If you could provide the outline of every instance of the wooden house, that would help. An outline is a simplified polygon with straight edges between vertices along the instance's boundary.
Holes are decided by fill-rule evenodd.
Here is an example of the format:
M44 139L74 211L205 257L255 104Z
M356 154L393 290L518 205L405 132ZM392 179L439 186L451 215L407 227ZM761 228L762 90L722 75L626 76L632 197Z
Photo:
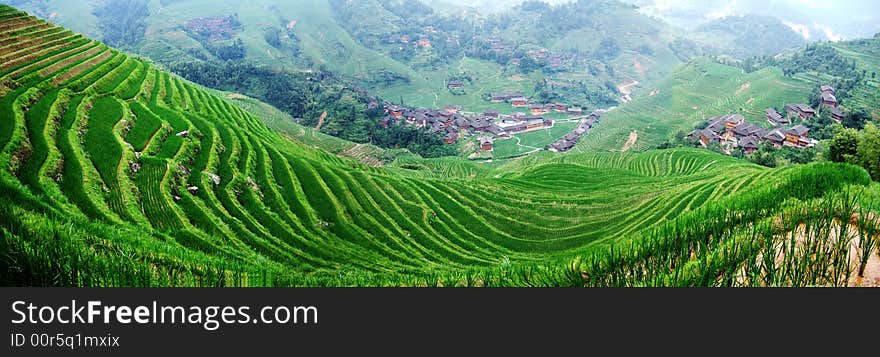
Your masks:
M510 99L511 105L514 107L526 107L528 106L527 99L523 97L516 97Z
M565 113L568 109L568 106L565 104L560 103L556 103L555 105L554 103L554 110L557 112Z
M401 119L405 110L404 108L396 105L391 105L386 107L386 112L392 116L396 119Z
M479 138L479 139L481 150L485 152L489 152L493 151L493 147L494 143L493 139L487 136L483 136Z
M753 153L758 150L758 145L757 140L753 137L750 136L740 139L738 145L741 150L746 154L749 155Z
M542 117L538 117L536 118L532 118L525 120L526 130L542 129L541 128L547 127L547 121Z
M772 108L768 108L766 111L766 117L769 123L775 126L786 125L790 124L790 121L781 115L776 109Z
M460 135L456 132L448 132L446 136L444 138L444 142L447 144L455 144L458 140Z
M791 145L800 147L805 145L802 144L802 139L808 139L809 128L803 125L799 125L789 129L785 132L786 138L786 143Z
M827 108L836 108L839 106L838 101L835 95L829 92L823 92L821 95L822 99L821 102L822 106L826 107Z
M744 124L745 120L744 116L737 114L734 114L723 117L726 129L729 131L731 131L738 126Z
M781 148L785 142L787 138L785 134L781 130L777 129L770 132L763 137L763 139L772 144L777 148Z
M813 119L816 115L816 111L812 108L804 104L790 104L786 106L786 110L789 115L794 115L799 117L803 120L809 120Z
M832 86L826 85L824 85L820 87L820 92L823 93L829 93L833 95L836 95L836 91Z
M569 150L574 147L577 143L573 141L569 141L564 139L554 143L551 145L551 149L558 152L564 152Z
M844 120L845 116L844 112L838 107L835 107L830 109L831 117L833 121L839 124L842 124L843 120Z
M707 128L700 131L700 143L704 146L708 146L712 143L721 143L721 138L716 132L712 130Z

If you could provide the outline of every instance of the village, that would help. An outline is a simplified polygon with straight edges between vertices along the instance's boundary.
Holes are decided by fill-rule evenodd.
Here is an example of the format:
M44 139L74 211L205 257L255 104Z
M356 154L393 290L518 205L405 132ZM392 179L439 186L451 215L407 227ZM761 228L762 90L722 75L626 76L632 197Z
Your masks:
M584 118L582 108L559 103L542 105L531 102L520 93L492 94L493 101L510 103L513 108L528 108L528 112L522 111L502 115L498 110L490 110L480 113L463 112L461 107L454 105L446 105L443 109L411 108L395 104L385 104L386 115L379 124L387 127L393 123L404 123L411 126L425 129L428 133L443 136L443 141L450 145L458 143L463 137L477 137L480 150L484 153L492 153L495 140L509 139L518 134L553 128L556 121L544 115L550 113L561 113L569 116L571 120L580 120L577 128L544 149L557 152L568 151L576 145L579 139L598 123L605 111L599 109Z
M758 150L763 142L778 148L789 147L802 149L815 147L819 141L809 137L810 129L801 123L790 127L794 121L807 122L815 119L818 114L817 110L805 104L798 103L785 105L785 116L774 108L768 108L765 112L765 118L773 128L766 129L756 125L747 124L743 115L739 114L734 114L708 119L706 128L694 130L686 136L687 141L707 147L713 144L718 144L726 154L730 155L733 149L738 149L748 156ZM832 120L839 124L843 122L844 114L839 105L834 87L825 85L820 88L821 106L828 109Z

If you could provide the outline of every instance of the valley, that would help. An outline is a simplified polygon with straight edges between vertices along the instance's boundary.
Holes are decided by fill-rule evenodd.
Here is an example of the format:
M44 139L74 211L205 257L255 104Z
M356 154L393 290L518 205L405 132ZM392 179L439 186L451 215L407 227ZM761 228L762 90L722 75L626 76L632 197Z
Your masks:
M330 17L333 3L320 1L313 7L220 1L207 12L194 1L152 1L147 36L134 55L9 6L0 5L0 227L2 282L3 286L202 287L265 286L466 287L551 286L555 287L738 286L871 286L877 283L879 185L871 179L872 171L853 164L826 161L770 168L696 147L657 147L711 117L739 113L751 123L765 121L766 108L809 101L817 86L835 79L812 73L788 74L772 64L750 71L712 57L678 58L664 41L653 57L628 51L669 34L615 2L595 2L634 34L645 30L635 43L619 43L622 55L595 65L606 69L592 76L589 65L550 75L539 70L524 74L492 61L465 56L427 71L393 59L382 49L366 46ZM519 92L537 105L563 103L567 111L541 110L553 124L492 142L492 156L471 160L451 155L429 158L401 145L375 145L386 132L359 131L370 139L354 142L326 134L335 126L349 135L399 111L403 123L420 106L442 117L441 106L461 106L461 112L503 111L498 117L518 110L509 103L492 102L491 94ZM244 25L238 35L249 59L297 67L288 83L303 83L287 111L240 91L206 87L167 70L163 55L186 61L212 51L174 32L181 20L232 15ZM874 42L833 44L868 74L841 102L845 108L878 108L869 72L877 67ZM286 57L254 43L264 40L264 30L246 25L293 11L300 15L279 19L299 37L299 49L311 59ZM630 100L619 103L617 88L611 103L579 91L582 102L547 96L547 86L567 78L612 87L629 82ZM324 57L327 75L345 74L366 85L383 76L407 75L411 81L367 88L374 96L343 85L352 78L316 80L324 70L305 69ZM569 31L544 44L555 51L572 42L595 50L603 43ZM449 91L450 77L466 73L465 96ZM528 37L526 22L515 22L499 34ZM363 126L343 127L345 110ZM468 139L476 151L485 133L477 131ZM244 65L228 70L242 72L266 69ZM291 107L310 117L294 119ZM580 116L567 110L583 106ZM179 50L186 41L194 51ZM611 77L607 68L621 68Z

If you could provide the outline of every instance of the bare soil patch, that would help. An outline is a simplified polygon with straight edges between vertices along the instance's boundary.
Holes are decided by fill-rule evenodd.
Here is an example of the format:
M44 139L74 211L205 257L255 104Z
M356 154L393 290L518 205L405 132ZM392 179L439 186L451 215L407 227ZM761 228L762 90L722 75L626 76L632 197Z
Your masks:
M638 132L634 130L629 135L628 139L624 145L621 151L626 152L632 148L637 142L638 138Z

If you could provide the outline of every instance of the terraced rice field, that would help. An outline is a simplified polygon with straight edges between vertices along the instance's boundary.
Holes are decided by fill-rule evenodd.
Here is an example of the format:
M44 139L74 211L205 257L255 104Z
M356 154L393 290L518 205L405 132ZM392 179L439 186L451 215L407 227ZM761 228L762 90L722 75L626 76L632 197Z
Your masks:
M707 59L697 59L680 67L667 78L657 84L657 88L643 88L642 93L631 102L623 104L602 117L602 123L581 140L574 150L578 152L619 150L627 140L629 134L635 129L640 135L632 150L645 150L657 146L680 131L687 133L697 124L709 118L734 113L743 114L749 124L768 126L764 112L769 106L781 109L787 104L807 102L814 87L812 83L802 80L783 77L780 68L768 68L747 74L740 69L719 64Z
M562 156L538 155L493 168L458 159L400 159L391 167L374 167L303 144L267 127L260 118L227 100L137 60L90 42L78 45L79 51L43 48L40 41L30 41L44 26L36 25L9 44L29 43L17 51L39 54L15 66L29 69L14 76L11 67L1 77L10 87L0 100L0 179L2 196L0 231L24 252L22 257L49 257L49 253L82 258L65 266L87 262L88 277L79 274L63 284L82 285L392 285L404 283L386 277L469 272L520 264L560 262L607 245L635 239L642 232L718 201L781 182L787 171L770 170L699 150L679 150L621 154L591 153ZM0 6L1 30L36 21L11 8ZM68 246L34 237L65 237L76 243ZM365 147L345 148L354 158L365 153ZM38 244L56 244L53 249L37 249ZM7 32L0 30L0 42L7 38Z

